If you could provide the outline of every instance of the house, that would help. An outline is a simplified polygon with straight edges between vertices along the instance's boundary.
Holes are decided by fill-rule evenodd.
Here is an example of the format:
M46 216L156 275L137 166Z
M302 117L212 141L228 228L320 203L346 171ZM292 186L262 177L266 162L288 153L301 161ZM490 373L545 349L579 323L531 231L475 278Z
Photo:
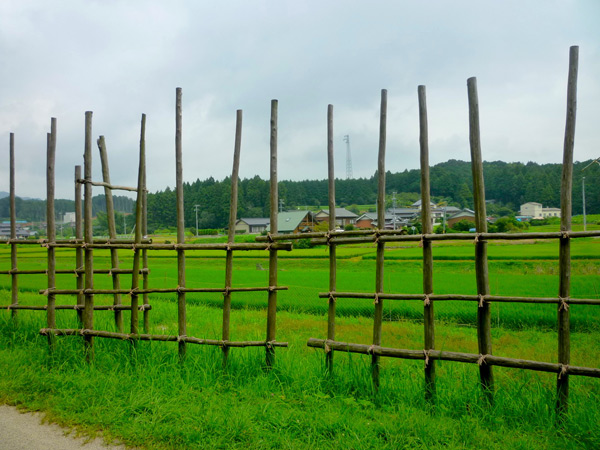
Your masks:
M357 221L358 215L344 208L335 208L336 226L344 227L347 225L353 225ZM329 221L329 209L323 209L315 214L314 218L316 222L320 222Z
M420 217L420 210L415 208L389 208L385 213L392 215L396 220L400 221L409 222L416 219Z
M355 226L362 229L373 229L377 228L377 212L369 212L363 214L356 219ZM389 229L393 229L394 225L393 222L394 216L386 213L384 221L385 221L384 228ZM408 222L396 220L396 228L404 227Z
M561 212L560 208L546 207L548 208L542 208L542 216L543 218L552 217L556 217L560 218L561 216Z
M312 231L315 223L314 214L310 211L287 211L278 213L278 222L277 220L278 233L283 234L288 234ZM270 224L267 230L270 231Z
M237 220L235 227L236 233L245 233L254 234L261 233L266 230L270 222L270 218L242 218Z
M419 199L411 205L411 207L419 210L421 209L422 201L423 200ZM436 204L430 201L430 204L431 208L435 208L436 206Z
M475 223L475 214L473 211L466 209L458 211L447 218L447 227L451 227L458 222L464 220Z
M535 219L539 219L543 218L542 213L542 204L535 202L528 202L521 205L520 208L520 216L528 216Z
M33 234L23 226L27 222L22 221L18 221L15 223L16 233L16 239L27 239ZM0 238L6 240L10 239L11 233L11 226L10 221L5 221L0 224Z
M560 208L548 207L544 208L541 203L533 202L529 202L520 206L520 216L525 216L529 217L533 219L543 219L549 217L561 217L561 212Z

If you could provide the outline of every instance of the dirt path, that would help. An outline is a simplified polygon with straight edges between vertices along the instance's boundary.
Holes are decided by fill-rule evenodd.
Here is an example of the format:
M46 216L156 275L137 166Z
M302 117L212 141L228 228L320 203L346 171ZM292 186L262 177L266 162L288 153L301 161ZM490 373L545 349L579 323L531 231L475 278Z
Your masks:
M100 438L86 443L86 439L65 436L66 429L54 424L41 424L41 413L20 413L16 407L0 405L0 450L117 450L126 450L126 446L106 446Z

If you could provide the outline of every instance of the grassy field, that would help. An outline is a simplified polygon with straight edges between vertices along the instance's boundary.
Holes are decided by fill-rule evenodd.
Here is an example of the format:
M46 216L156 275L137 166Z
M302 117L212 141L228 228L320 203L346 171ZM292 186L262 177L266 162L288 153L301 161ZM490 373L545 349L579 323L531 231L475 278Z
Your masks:
M9 321L10 313L0 313L0 401L46 412L50 420L72 426L87 434L103 429L107 437L151 449L206 448L439 448L590 449L600 447L600 384L596 378L571 377L570 411L563 431L554 428L554 403L555 375L495 367L497 393L494 407L487 406L480 397L477 366L443 361L437 364L438 394L436 409L431 410L423 401L422 361L383 359L381 392L375 397L370 384L369 357L337 353L333 380L325 377L322 352L306 347L307 338L326 336L326 301L316 296L327 289L327 250L319 248L280 254L279 282L290 289L279 293L278 340L290 342L288 349L278 349L275 371L263 370L263 349L233 349L229 368L221 369L220 349L191 346L185 365L178 364L176 344L142 342L133 354L127 342L97 339L95 364L84 365L80 337L59 338L53 356L47 352L46 339L36 332L45 325L45 313L20 311L18 329ZM496 243L490 245L490 286L493 294L557 296L557 243L533 242L523 245ZM556 305L493 304L493 348L496 355L556 362ZM472 243L441 243L434 247L435 293L475 293ZM477 353L475 321L477 304L454 302L436 303L436 348ZM423 347L422 302L385 302L384 346L419 349ZM572 364L600 368L600 308L572 304ZM422 290L420 248L415 245L390 246L386 256L385 291L418 293ZM582 239L573 241L572 297L600 298L600 240ZM372 291L375 284L373 246L339 248L338 285L339 291ZM266 294L235 294L231 339L264 339L266 324ZM372 300L338 300L337 339L370 344L372 329ZM220 339L221 295L188 295L188 332L189 336ZM223 287L224 261L220 252L189 253L186 263L188 286ZM234 286L267 286L267 253L247 252L235 257ZM176 295L151 296L151 333L177 334ZM152 287L176 286L175 258L167 252L151 252L150 265ZM45 276L20 276L21 304L44 304L44 298L36 293L46 285ZM45 268L45 250L31 247L19 251L20 268ZM74 312L58 311L58 327L76 327ZM0 275L0 304L9 304L10 278ZM96 312L96 328L114 329L109 312ZM72 252L58 251L58 267L73 268ZM57 277L58 287L73 288L76 280L72 274ZM95 267L109 267L108 253L96 251ZM0 268L9 266L9 249L0 249ZM110 276L97 275L95 287L110 287ZM131 252L121 251L122 267L130 265ZM96 296L97 303L110 303L110 297ZM60 298L57 303L72 303L72 298Z

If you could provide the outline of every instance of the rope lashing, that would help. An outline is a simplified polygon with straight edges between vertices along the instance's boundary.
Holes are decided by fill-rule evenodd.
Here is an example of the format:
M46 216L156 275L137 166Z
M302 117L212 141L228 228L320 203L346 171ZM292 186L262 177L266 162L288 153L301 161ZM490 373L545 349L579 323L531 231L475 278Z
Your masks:
M569 237L569 232L567 231L561 231L561 238L566 239L570 238Z
M429 306L431 305L431 301L428 294L425 294L424 297L424 306Z
M422 233L420 241L418 245L421 249L424 245L424 236Z
M370 346L367 350L367 354L373 355L374 354L375 346L374 344Z
M484 295L480 294L478 296L478 306L479 308L483 308L485 299Z
M326 354L331 352L332 351L328 344L326 343L328 342L324 342L324 351Z
M267 234L267 240L270 242L268 243L273 243L274 241L273 236L269 231Z
M480 353L478 360L477 359L477 364L480 366L484 364L488 365L487 364L487 361L486 363L485 359L487 355L481 354Z
M425 357L425 367L427 368L429 364L429 350L425 350L424 348L423 352Z
M268 290L269 292L273 292L276 291L277 287L278 286L268 286Z
M558 375L558 379L562 379L562 376L568 374L568 365L564 364L560 364L560 371Z
M375 293L374 302L375 305L379 303L379 293Z
M178 293L180 294L185 292L181 289L183 289L181 286L177 285L176 289L177 293Z
M333 303L337 302L336 301L336 299L333 293L334 292L329 292L328 300Z
M188 337L185 335L178 335L177 337L177 341L178 343L184 341Z
M139 291L139 288L137 287L131 290L130 291L128 295L137 295Z
M266 348L269 349L273 349L273 347L276 341L274 340L270 340L272 341L266 341L265 344Z
M480 240L481 233L476 233L475 236L474 240L474 244L478 244Z
M567 303L569 299L567 296L567 298L559 297L559 302L560 306L559 307L559 311L563 311L561 310L568 311L569 309L569 304Z

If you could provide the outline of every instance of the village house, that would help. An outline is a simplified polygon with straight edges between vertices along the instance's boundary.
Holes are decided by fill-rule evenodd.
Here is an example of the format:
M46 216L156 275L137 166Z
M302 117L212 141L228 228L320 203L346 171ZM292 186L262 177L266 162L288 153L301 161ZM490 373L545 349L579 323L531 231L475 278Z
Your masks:
M311 211L286 211L278 213L278 222L277 220L278 233L283 234L288 234L306 232L312 231L315 224L314 215ZM266 229L270 232L270 224Z
M270 222L270 218L242 218L237 220L235 228L236 233L256 234L261 233L267 229Z
M344 208L335 208L336 226L340 227L344 227L348 225L354 225L358 217L358 215ZM329 222L329 208L321 210L315 214L314 218L316 222Z

